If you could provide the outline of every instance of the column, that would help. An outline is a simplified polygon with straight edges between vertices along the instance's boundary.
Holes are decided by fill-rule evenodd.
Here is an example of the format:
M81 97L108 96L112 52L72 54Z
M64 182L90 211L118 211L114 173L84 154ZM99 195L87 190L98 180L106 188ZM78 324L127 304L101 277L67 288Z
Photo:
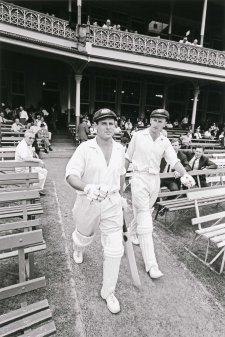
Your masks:
M191 127L192 131L194 132L195 127L196 115L197 108L198 96L200 92L199 87L197 84L195 87L194 96L193 107L192 112Z
M80 121L80 86L82 78L82 75L78 74L80 75L76 74L78 75L75 75L76 87L76 97L75 114L75 119L76 129L76 133L77 135L78 128Z
M80 25L81 25L81 12L82 0L77 0L77 24Z
M68 79L67 77L68 83L68 91L67 104L68 124L71 122L71 76L72 75L68 74Z
M201 27L200 40L200 45L204 46L203 45L204 41L205 25L206 20L207 6L207 1L209 0L204 0L203 8L202 17Z
M173 14L174 5L173 1L171 2L170 13L169 21L168 34L169 40L171 40L172 30Z
M166 109L167 105L167 101L168 91L168 85L166 85L164 86L163 101L163 109Z

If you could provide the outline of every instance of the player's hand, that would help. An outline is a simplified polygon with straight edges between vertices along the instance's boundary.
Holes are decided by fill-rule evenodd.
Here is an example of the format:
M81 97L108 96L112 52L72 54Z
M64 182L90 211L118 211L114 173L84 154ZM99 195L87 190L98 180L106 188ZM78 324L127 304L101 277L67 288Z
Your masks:
M99 194L100 196L99 185L91 184L87 184L84 189L84 192L89 200L91 201L96 200L98 200Z
M192 176L187 173L183 175L180 179L182 184L187 187L190 188L194 186L195 186L195 181Z
M174 178L176 179L181 177L179 176L181 176L179 172L175 171L174 172Z
M99 187L99 193L98 200L101 201L105 199L108 195L110 189L109 186L108 186L104 184L100 184Z

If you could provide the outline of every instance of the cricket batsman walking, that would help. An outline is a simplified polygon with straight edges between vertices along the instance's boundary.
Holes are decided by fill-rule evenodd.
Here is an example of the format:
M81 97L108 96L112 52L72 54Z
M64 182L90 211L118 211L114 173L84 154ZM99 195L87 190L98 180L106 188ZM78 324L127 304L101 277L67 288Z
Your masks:
M103 282L101 290L101 297L106 301L108 309L114 314L120 312L120 304L114 294L118 277L121 259L123 255L124 251L122 231L123 223L123 217L120 192L123 186L125 177L125 155L123 146L113 140L116 116L114 112L108 109L100 109L94 114L93 121L97 123L97 136L93 139L86 141L79 145L67 165L66 170L66 177L67 181L77 192L77 196L73 210L73 214L75 229L72 235L74 252L73 253L73 259L78 264L83 262L85 248L90 245L93 240L95 231L99 226L101 233L101 241L104 253L103 272Z
M158 195L160 187L160 179L159 175L161 159L164 157L167 162L175 171L176 178L180 177L183 184L190 187L195 185L194 180L186 171L180 162L169 140L161 132L166 125L169 118L169 113L164 109L155 109L150 116L150 127L135 133L132 138L125 156L126 170L131 162L133 166L133 174L131 182L132 201L135 215L136 215L136 229L141 250L145 265L146 272L154 279L164 276L158 266L155 254L152 234L153 230L152 209Z

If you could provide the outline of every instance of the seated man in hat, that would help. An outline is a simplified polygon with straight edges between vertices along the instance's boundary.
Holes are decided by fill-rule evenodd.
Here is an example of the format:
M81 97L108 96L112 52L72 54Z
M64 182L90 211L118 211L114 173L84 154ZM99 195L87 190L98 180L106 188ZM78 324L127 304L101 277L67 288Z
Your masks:
M37 138L42 140L41 141L41 142L44 147L45 150L43 151L46 153L48 153L48 148L51 152L52 150L52 149L49 139L49 135L48 131L45 126L45 124L41 124L40 126L40 130L37 133Z

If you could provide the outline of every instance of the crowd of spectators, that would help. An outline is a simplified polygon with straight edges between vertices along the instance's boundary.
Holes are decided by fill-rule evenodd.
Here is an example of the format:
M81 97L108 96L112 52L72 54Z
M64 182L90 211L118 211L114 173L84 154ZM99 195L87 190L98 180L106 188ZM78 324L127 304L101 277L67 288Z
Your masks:
M11 129L15 134L19 134L26 130L31 130L35 135L35 140L33 144L37 153L39 153L40 149L38 145L37 139L39 139L44 149L44 152L47 153L52 150L51 144L50 142L52 133L49 130L49 124L51 125L49 113L45 108L41 107L38 109L31 107L26 109L22 106L12 109L9 105L8 107L5 103L1 103L0 114L0 123L3 125L8 123L12 124Z

